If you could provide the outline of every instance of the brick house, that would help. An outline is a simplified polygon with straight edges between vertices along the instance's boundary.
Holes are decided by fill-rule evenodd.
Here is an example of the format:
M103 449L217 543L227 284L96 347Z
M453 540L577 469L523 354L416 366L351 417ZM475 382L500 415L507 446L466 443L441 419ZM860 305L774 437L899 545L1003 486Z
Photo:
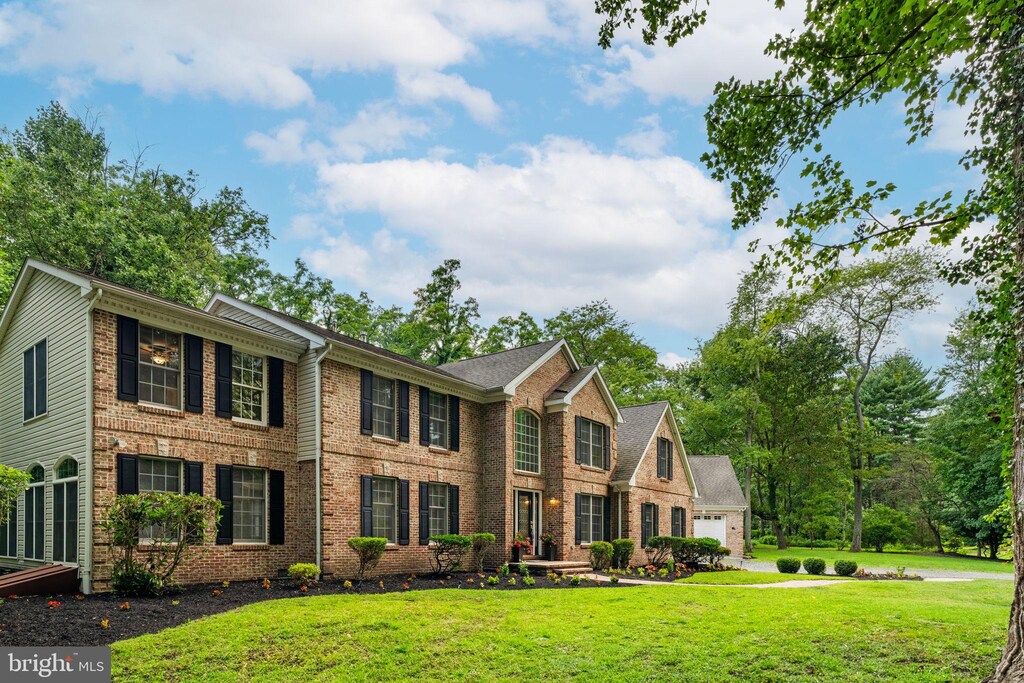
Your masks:
M650 534L693 531L694 497L700 493L667 403L618 409L597 367L581 367L561 339L434 367L277 312L219 294L202 311L93 277L30 259L21 272L0 323L0 462L29 472L34 480L0 533L0 567L24 568L52 562L78 568L84 592L110 586L110 547L98 525L116 495L154 490L202 493L219 498L225 509L208 548L178 572L184 582L254 579L277 575L294 562L316 562L327 575L350 575L356 566L347 538L372 535L389 539L380 573L427 569L430 534L487 531L498 537L493 562L505 560L515 533L525 534L537 547L544 532L555 535L557 559L586 560L590 542L628 536L640 543Z

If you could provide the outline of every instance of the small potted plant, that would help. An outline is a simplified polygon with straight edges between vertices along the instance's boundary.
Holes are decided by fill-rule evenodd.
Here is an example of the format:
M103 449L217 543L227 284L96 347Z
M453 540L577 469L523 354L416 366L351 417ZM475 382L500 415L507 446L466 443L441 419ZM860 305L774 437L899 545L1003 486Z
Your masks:
M528 536L522 533L516 533L511 545L512 557L512 562L517 563L521 561L524 556L532 553L532 544Z
M544 556L546 560L554 562L556 546L554 533L545 533L541 538L544 545Z

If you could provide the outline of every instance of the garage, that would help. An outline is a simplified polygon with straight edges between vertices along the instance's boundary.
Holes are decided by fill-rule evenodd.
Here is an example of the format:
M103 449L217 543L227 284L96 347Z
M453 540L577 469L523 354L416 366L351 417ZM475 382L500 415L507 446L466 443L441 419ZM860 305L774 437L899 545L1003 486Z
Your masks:
M694 536L698 538L705 537L715 538L723 545L727 545L726 532L726 519L724 514L696 514L694 517Z

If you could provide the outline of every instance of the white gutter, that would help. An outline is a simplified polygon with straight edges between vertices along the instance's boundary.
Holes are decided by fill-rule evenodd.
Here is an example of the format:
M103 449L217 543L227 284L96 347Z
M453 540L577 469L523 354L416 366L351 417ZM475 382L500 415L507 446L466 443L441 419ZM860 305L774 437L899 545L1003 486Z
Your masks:
M315 562L322 575L322 472L321 468L322 458L322 374L321 370L322 362L332 349L332 345L329 341L316 353L315 366L315 440L315 499L316 503L315 522Z
M87 374L86 397L86 438L85 461L86 480L84 485L86 490L85 503L85 522L84 549L81 573L82 590L84 594L92 594L92 565L94 529L94 406L94 335L93 312L103 293L102 287L91 290L89 304L87 311L86 370Z

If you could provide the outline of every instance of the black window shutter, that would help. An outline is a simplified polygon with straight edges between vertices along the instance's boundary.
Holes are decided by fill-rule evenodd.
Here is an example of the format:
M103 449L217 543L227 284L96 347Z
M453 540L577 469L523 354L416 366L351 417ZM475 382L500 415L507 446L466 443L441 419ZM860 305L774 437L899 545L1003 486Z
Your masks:
M666 440L667 462L667 476L670 481L673 477L673 462L674 458L673 451L673 442Z
M185 481L185 493L203 495L203 463L190 461L185 463L186 474Z
M582 426L582 418L579 416L575 416L575 463L582 463L582 442L581 438Z
M372 435L373 431L372 404L373 378L373 373L368 370L361 369L360 412L360 430L362 435Z
M680 532L679 536L684 537L688 536L687 535L686 512L685 508L680 508Z
M460 448L460 400L458 396L449 396L449 450L458 452Z
M216 467L216 496L222 506L220 517L217 525L216 538L216 545L229 545L233 543L233 470L231 465L218 465Z
M428 447L430 443L429 426L429 398L430 392L428 388L420 386L419 395L419 428L420 444Z
M37 344L35 348L35 415L44 415L47 411L47 341L44 339Z
M218 342L215 349L215 413L217 417L230 419L232 415L232 346Z
M603 498L603 536L602 541L611 542L611 498L607 496Z
M604 432L603 447L603 466L605 470L610 470L611 461L610 456L611 427L605 424L603 427Z
M35 383L34 374L35 365L34 362L34 347L25 351L23 357L23 420L29 420L35 416L34 392Z
M656 536L660 535L659 524L659 506L656 504L651 504L653 509L653 535Z
M579 546L582 542L582 506L581 502L582 496L578 492L575 496L575 544Z
M398 545L409 545L410 539L410 501L409 480L398 480L399 517L398 540Z
M137 319L122 316L118 316L117 347L117 399L125 401L138 402L138 344L139 336Z
M203 350L204 342L201 337L186 334L184 338L185 354L185 411L202 414L204 394L203 390L204 358Z
M410 387L408 382L400 380L397 382L398 398L398 439L407 443L410 439Z
M117 494L122 495L131 495L139 493L138 478L138 457L134 455L118 454L117 459Z
M268 425L272 427L284 427L284 363L282 359L273 357L268 357Z
M269 470L269 494L268 511L269 515L268 536L270 545L283 545L285 541L285 472L280 470Z
M647 516L649 512L649 504L643 503L641 506L641 545L646 548L648 540L650 536L649 528L647 522Z
M364 537L369 537L373 536L372 506L372 476L362 474L360 484L361 497L360 516L360 535Z
M449 534L460 534L459 515L459 486L449 485Z
M429 482L419 482L419 545L428 545L429 541Z

